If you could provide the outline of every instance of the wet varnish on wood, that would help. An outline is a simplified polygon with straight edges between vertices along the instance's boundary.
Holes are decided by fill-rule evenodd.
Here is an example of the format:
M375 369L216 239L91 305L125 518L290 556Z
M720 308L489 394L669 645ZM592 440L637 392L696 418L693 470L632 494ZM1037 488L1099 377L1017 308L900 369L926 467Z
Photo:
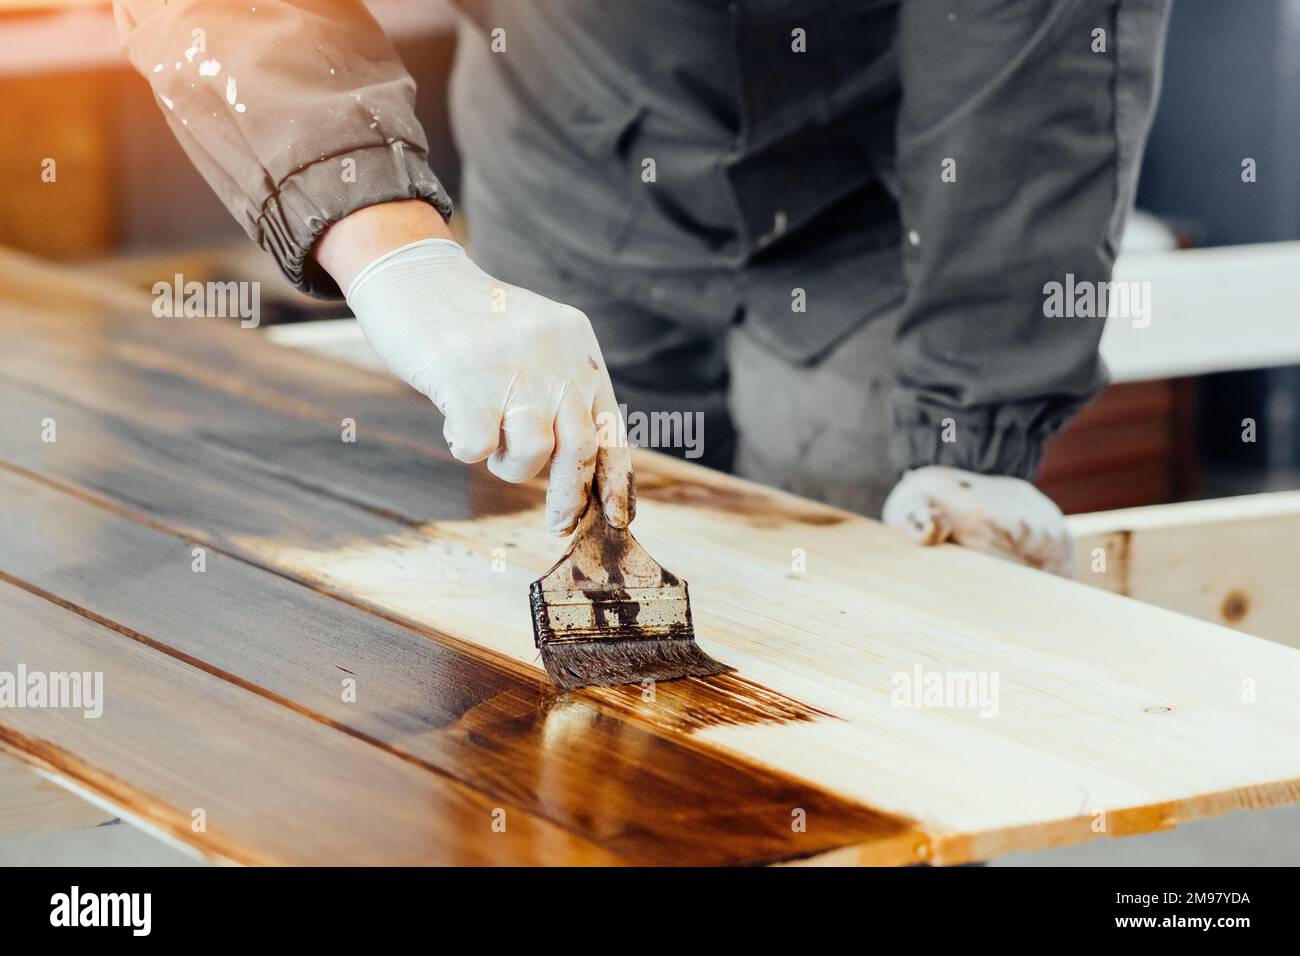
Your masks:
M0 749L116 809L127 820L216 860L253 863L950 863L1171 826L1186 820L1300 797L1300 651L950 547L920 550L874 522L646 452L636 458L641 495L635 533L655 557L689 582L699 646L738 670L717 678L556 694L540 669L532 639L527 587L563 550L543 529L541 482L512 487L449 459L434 409L399 384L210 320L155 320L148 295L6 255L0 258L0 488L5 530L0 546L0 669L103 671L106 709L97 721L55 709L0 710ZM935 676L983 681L984 700L929 702L920 691ZM343 419L355 422L356 442L341 440ZM41 440L45 421L55 422L57 441Z

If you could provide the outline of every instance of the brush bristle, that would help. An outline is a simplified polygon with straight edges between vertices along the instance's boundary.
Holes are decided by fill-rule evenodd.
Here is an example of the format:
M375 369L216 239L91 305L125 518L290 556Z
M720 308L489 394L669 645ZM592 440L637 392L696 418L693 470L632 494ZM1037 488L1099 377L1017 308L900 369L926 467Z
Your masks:
M553 683L563 690L572 690L587 686L608 686L647 681L666 681L689 676L710 676L735 670L709 657L690 638L639 640L597 640L567 643L543 644L540 649L544 666Z

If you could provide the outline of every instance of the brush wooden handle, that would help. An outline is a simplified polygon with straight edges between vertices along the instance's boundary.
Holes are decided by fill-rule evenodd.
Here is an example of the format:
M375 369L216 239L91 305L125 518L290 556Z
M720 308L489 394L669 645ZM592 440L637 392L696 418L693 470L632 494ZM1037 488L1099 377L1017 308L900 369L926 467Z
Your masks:
M653 560L628 529L615 527L608 522L599 503L599 490L593 482L593 493L563 556L540 580L544 589L584 589L615 587L655 587L679 584L678 579Z

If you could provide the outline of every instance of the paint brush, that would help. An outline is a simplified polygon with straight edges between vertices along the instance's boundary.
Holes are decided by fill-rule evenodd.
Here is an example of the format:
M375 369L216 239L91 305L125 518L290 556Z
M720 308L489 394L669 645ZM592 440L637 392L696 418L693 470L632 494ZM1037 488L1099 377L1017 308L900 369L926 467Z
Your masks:
M556 687L567 690L593 685L604 686L719 674L734 670L706 655L695 642L687 585L655 562L628 530L612 527L604 516L598 488L594 490L563 557L530 587L534 634L546 670Z

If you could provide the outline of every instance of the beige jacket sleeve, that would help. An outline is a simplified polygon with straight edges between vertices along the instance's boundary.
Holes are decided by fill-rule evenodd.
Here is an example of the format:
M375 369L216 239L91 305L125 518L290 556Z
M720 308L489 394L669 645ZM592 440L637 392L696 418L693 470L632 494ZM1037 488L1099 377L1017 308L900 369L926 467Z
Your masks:
M391 200L415 198L431 202L445 218L451 215L450 199L427 165L427 140L413 112L415 85L378 25L359 0L241 0L114 0L115 16L131 63L148 81L173 131L188 156L249 235L275 259L288 278L302 290L327 297L340 294L333 280L309 257L314 241L329 225L359 208Z

